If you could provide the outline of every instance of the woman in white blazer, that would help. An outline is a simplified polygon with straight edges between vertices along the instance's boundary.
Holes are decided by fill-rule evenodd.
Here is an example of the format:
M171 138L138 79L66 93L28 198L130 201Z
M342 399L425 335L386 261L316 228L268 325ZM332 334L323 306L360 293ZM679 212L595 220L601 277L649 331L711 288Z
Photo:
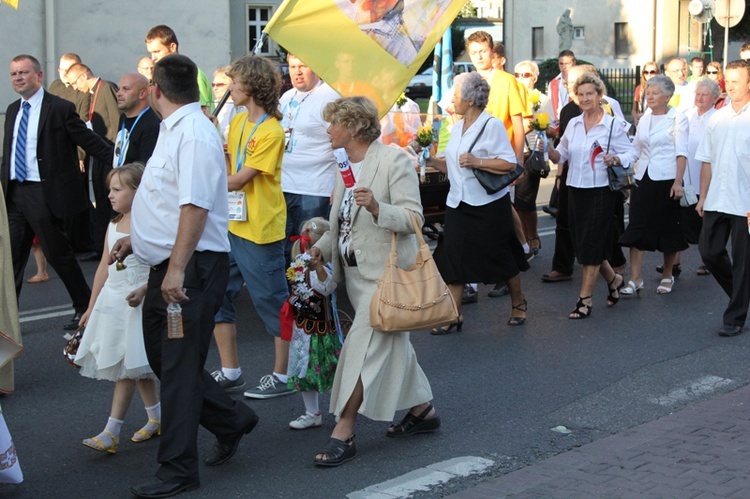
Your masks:
M686 166L689 127L687 118L678 110L666 105L674 92L674 85L668 76L657 75L646 82L646 98L649 109L641 118L633 144L640 157L635 171L639 187L633 190L631 196L628 227L620 239L620 245L630 248L631 277L627 285L620 290L623 296L639 295L644 286L642 273L643 251L660 251L665 255L661 281L656 291L660 294L671 293L674 284L673 267L678 252L688 247L679 222L680 218L679 200L683 195L683 185L682 181Z
M337 178L330 218L331 230L324 235L309 252L313 259L321 258L333 264L333 277L337 282L346 281L347 292L355 311L355 317L340 355L331 392L330 410L338 420L326 449L316 455L314 462L320 466L337 466L355 457L354 429L357 413L375 420L391 421L397 409L410 409L401 421L390 426L386 436L399 437L435 431L441 424L431 403L432 395L430 384L418 363L407 332L391 333L373 329L370 323L369 306L378 282L382 277L391 246L392 234L397 233L398 265L408 270L415 263L418 246L410 214L416 215L420 225L423 221L417 174L408 156L399 149L385 146L377 142L380 132L377 108L368 98L351 97L336 100L324 107L323 118L331 124L328 130L332 148L345 150L350 161L356 184L351 188L346 188L341 177Z

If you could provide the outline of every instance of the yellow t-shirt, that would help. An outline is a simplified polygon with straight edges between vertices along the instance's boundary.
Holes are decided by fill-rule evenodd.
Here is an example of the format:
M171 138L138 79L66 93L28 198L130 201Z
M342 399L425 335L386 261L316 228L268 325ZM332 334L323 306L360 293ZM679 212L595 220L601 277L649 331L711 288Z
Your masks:
M267 244L285 239L286 217L286 206L281 186L281 167L284 148L284 132L281 125L277 119L269 117L259 125L250 138L250 134L256 124L247 121L247 112L236 115L231 121L229 127L227 151L230 155L231 163L230 175L237 172L237 152L247 143L243 167L250 167L260 172L242 188L246 196L247 222L229 221L229 233L258 244Z
M515 115L523 116L525 111L524 103L520 95L517 82L514 76L504 71L495 70L489 83L490 89L486 111L493 116L503 121L511 144L513 144L513 126L511 117Z

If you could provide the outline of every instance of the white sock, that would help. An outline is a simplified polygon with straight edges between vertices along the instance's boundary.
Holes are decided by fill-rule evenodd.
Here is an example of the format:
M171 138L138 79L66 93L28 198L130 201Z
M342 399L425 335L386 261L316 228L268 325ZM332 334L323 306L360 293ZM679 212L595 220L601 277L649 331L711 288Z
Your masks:
M160 402L158 402L154 405L149 407L145 407L147 414L149 420L161 421L161 411Z
M273 371L273 375L281 382L285 384L287 383L288 378L287 374L281 374L274 372Z
M241 368L228 368L222 367L221 370L225 378L232 381L236 380L241 376L242 372Z
M307 412L311 414L316 415L320 414L319 403L319 395L317 391L313 390L309 391L301 392L301 393Z
M528 243L524 243L523 246L524 251L525 253L529 253L530 251L530 247Z
M107 424L105 427L105 431L109 431L110 432L117 437L119 436L121 428L123 424L123 420L120 420L110 417L109 416Z

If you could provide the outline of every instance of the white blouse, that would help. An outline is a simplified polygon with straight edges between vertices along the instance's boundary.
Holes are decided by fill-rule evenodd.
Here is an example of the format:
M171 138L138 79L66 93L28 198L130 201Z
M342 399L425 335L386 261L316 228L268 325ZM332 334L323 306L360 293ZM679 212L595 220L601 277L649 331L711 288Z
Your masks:
M669 108L668 114L656 116L651 113L644 114L640 121L633 144L639 156L639 160L635 176L637 180L641 180L647 169L650 178L655 181L672 180L676 178L677 156L688 157L688 136L689 128L688 121L684 114L674 108Z
M683 179L684 185L692 185L696 193L700 193L700 176L702 165L702 161L698 160L695 156L701 141L704 135L710 118L717 111L713 106L702 115L698 114L698 108L694 107L685 112L689 125L688 146L687 167Z
M636 161L636 153L627 135L630 125L626 120L603 113L603 118L586 133L583 114L571 119L556 151L561 155L558 165L568 161L568 172L566 182L569 187L580 188L592 188L605 187L609 185L608 176L603 160L604 155L608 153L619 157L623 166L631 166Z
M471 126L462 135L463 125L463 119L453 126L448 144L445 150L445 156L450 187L446 203L450 208L456 208L462 202L475 206L482 206L501 198L509 192L507 187L492 195L488 194L478 181L472 168L460 168L459 163L459 156L467 151L477 137L477 135L486 122L490 120L471 151L474 156L481 159L502 159L516 165L516 157L502 121L483 111Z

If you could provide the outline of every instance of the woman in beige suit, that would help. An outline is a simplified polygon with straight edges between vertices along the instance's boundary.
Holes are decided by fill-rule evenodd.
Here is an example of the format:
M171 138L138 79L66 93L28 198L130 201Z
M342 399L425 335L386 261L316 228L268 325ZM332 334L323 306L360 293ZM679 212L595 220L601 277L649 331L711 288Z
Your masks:
M354 321L341 352L331 393L331 411L338 420L325 450L315 456L315 464L322 466L337 466L355 457L354 426L358 412L374 420L391 421L397 409L409 409L405 417L388 429L387 436L398 437L435 431L441 424L431 403L432 393L428 380L419 365L407 332L394 333L375 330L370 325L369 307L374 292L383 274L391 243L392 233L396 232L399 267L409 268L414 264L418 248L410 213L423 223L417 175L408 157L398 149L385 146L377 142L380 132L377 108L369 99L362 97L340 98L327 105L323 113L325 120L331 123L328 131L333 149L344 148L350 161L356 182L353 188L346 188L340 176L337 180L330 219L331 228L310 251L311 258L333 262L333 278L338 282L345 280L349 298L355 309Z

